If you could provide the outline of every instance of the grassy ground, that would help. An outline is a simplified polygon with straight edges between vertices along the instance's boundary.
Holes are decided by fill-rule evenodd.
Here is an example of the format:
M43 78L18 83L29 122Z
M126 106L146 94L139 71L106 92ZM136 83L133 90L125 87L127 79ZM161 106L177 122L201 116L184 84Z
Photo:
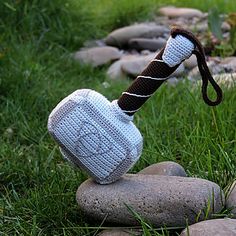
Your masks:
M131 81L110 82L105 75L106 68L93 69L87 66L82 66L69 59L69 54L80 48L85 40L103 37L111 30L138 20L150 18L160 5L166 2L180 6L194 6L206 11L211 5L216 5L221 12L236 11L235 1L211 0L186 1L124 0L92 0L66 1L29 0L21 1L8 0L0 2L0 151L0 235L94 235L101 222L92 222L79 210L75 200L75 192L80 183L87 178L86 174L75 170L62 160L56 144L48 135L46 127L48 115L57 102L73 91L79 88L92 88L102 93L110 99L116 99ZM235 110L236 96L235 89L226 90L223 104L215 108L209 108L203 102L200 96L200 88L194 90L186 83L175 88L168 88L165 84L136 116L135 122L141 131L145 139L143 155L140 160L131 171L135 173L149 164L165 160L173 160L184 166L190 176L195 176L208 179L217 182L223 189L232 182L236 175L236 164L235 159L236 149ZM110 84L109 89L103 86L104 80ZM167 231L162 235L168 235Z

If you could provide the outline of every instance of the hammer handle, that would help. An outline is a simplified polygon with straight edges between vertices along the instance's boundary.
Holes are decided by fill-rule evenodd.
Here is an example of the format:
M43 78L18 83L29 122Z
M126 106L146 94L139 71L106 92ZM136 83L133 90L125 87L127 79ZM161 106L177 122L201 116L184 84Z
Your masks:
M157 55L155 59L151 61L141 74L137 77L131 85L126 91L122 93L121 97L118 99L118 103L119 107L123 110L123 112L131 116L142 106L163 83L174 71L178 68L179 64L173 67L168 66L162 59L162 56L165 48L163 48Z

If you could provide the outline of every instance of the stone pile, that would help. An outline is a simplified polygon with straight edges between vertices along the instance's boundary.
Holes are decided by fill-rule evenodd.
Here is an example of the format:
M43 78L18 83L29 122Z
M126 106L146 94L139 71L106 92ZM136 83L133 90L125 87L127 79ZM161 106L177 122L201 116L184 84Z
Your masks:
M170 6L160 8L159 12L162 16L156 16L153 22L145 22L127 26L115 30L109 34L105 39L86 42L84 48L74 54L74 58L80 62L83 63L89 64L94 67L111 64L107 71L108 78L115 79L119 79L127 77L135 78L148 64L156 55L160 49L164 46L169 36L171 26L180 26L193 32L198 36L203 45L207 44L208 31L207 13L204 13L196 9L186 8L178 8ZM230 74L236 72L236 57L230 57L223 59L216 57L207 57L207 61L209 66L212 71L213 75L225 74L219 81L219 83L225 83L223 78L228 78L225 80L235 81L235 76L230 77ZM170 84L174 85L186 77L191 81L197 80L200 76L197 66L197 62L195 56L192 56L181 65L178 72L171 75L170 78L174 78L167 81ZM226 22L222 22L223 37L226 41L229 36L230 25ZM236 85L233 83L227 83L228 87Z
M218 219L210 219L214 213L217 213L225 207L232 210L232 217L236 217L236 182L232 185L226 200L222 190L217 184L207 180L188 177L183 167L177 163L168 161L150 165L136 174L127 174L115 183L107 185L100 185L89 179L80 185L77 191L76 198L81 210L88 216L100 222L104 220L106 222L122 226L135 226L140 225L129 208L130 208L153 226L158 227L168 226L173 227L185 227L188 220L188 228L182 231L181 236L189 235L186 232L191 232L190 236L211 236L220 235L231 236L236 235L236 220L226 218ZM143 233L137 230L132 231L131 230L108 230L102 231L99 235L112 235L116 236L141 235ZM205 219L207 213L207 220Z

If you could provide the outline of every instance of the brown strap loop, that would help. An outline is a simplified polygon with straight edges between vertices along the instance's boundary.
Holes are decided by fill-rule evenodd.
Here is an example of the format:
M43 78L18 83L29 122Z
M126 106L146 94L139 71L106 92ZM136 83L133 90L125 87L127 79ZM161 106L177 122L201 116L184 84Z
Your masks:
M198 66L202 79L202 94L204 102L210 106L215 106L221 103L222 101L223 96L222 91L218 84L216 83L211 74L205 60L204 55L202 55L199 51L195 50L193 52L196 56L197 58ZM208 96L207 91L208 81L210 82L214 89L216 93L217 97L215 100L215 101L210 100Z
M219 86L215 81L212 76L206 63L204 50L201 44L197 38L190 32L180 28L173 28L171 32L172 37L174 37L179 34L180 34L187 38L195 45L195 49L193 52L196 56L197 58L198 66L202 79L202 94L204 102L210 106L215 106L221 103L223 96L222 90ZM207 91L208 81L210 82L214 89L216 93L217 97L215 101L210 100L208 96Z

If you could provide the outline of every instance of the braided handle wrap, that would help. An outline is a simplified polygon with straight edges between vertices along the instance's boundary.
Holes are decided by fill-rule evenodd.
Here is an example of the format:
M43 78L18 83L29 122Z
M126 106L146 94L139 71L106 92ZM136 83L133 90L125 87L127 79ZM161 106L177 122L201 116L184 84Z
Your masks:
M160 51L156 57L134 81L131 85L122 95L117 102L120 108L128 115L132 115L139 110L142 105L146 102L148 98L152 96L153 94L161 85L178 67L181 63L183 61L191 56L194 49L194 44L190 40L185 37L181 35L178 35L174 38L170 37L167 42L166 46Z

